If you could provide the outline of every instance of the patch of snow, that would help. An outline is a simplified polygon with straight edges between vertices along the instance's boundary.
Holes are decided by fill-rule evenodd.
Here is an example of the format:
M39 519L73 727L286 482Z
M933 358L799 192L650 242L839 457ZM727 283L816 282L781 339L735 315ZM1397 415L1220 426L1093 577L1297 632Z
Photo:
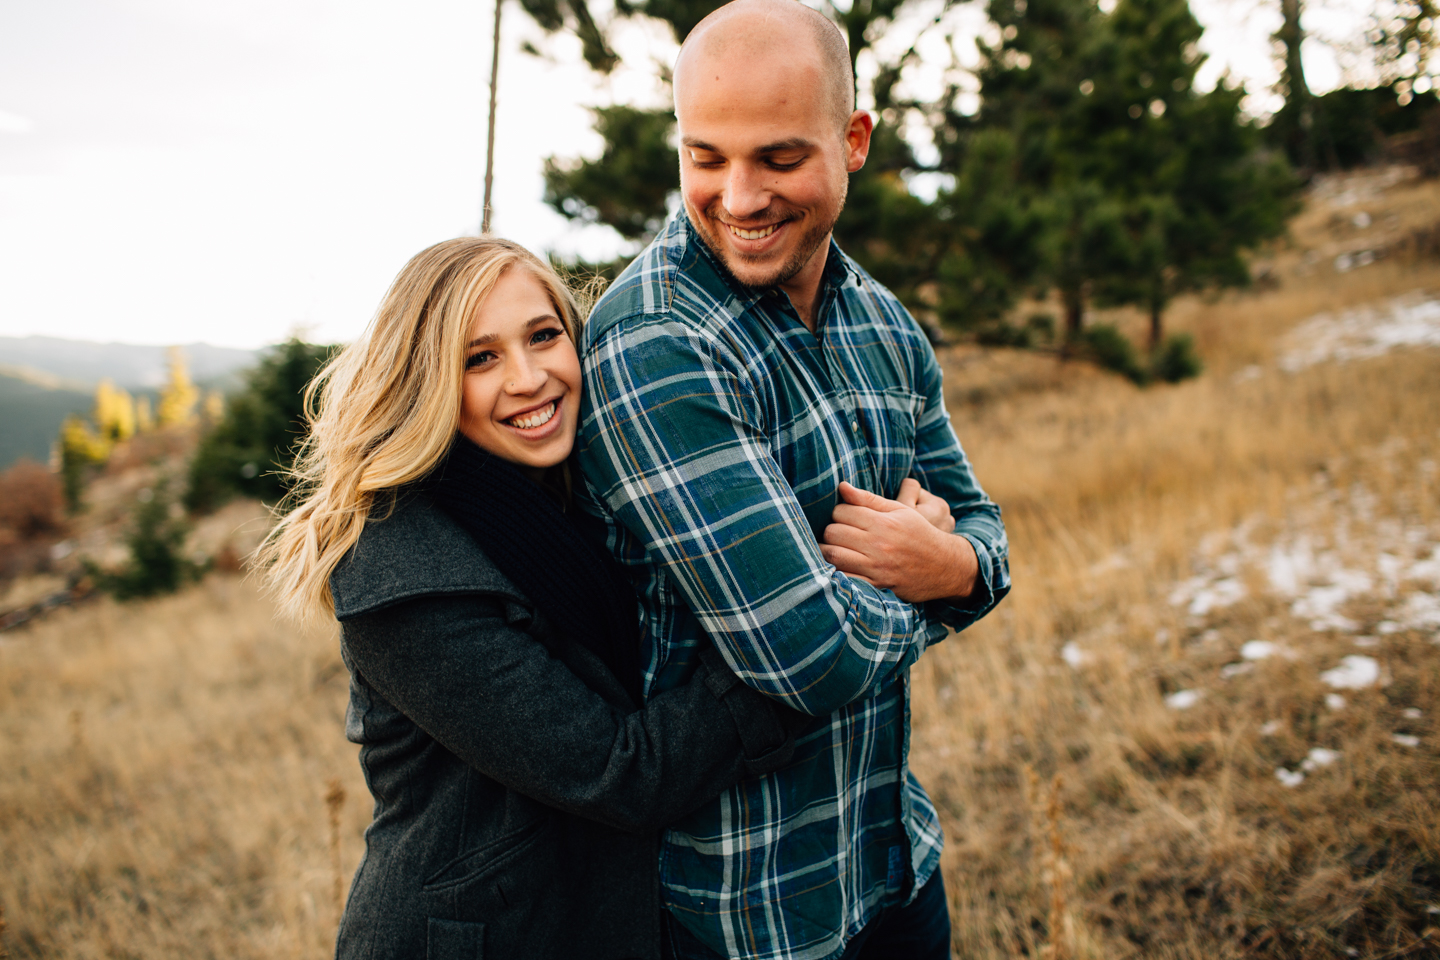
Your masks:
M1071 668L1078 669L1088 663L1093 659L1091 655L1080 648L1078 644L1073 640L1066 643L1061 649L1060 656Z
M1379 663L1374 658L1363 655L1346 655L1336 668L1322 673L1319 678L1330 687L1337 689L1361 689L1375 685L1379 681L1380 675Z
M1342 756L1339 751L1332 750L1325 748L1317 747L1311 749L1306 758L1301 764L1301 768L1306 771L1311 771L1331 765Z
M1284 725L1282 720L1271 720L1263 724L1260 729L1261 736L1272 736L1280 732Z
M1187 612L1193 617L1203 617L1211 611L1233 605L1247 595L1246 587L1238 578L1228 577L1213 581L1206 577L1194 577L1178 586L1170 595L1170 602L1176 606L1188 604Z
M1331 572L1328 585L1311 587L1292 604L1291 612L1296 617L1309 620L1311 629L1318 631L1328 630L1351 631L1358 629L1358 623L1338 613L1338 609L1352 598L1369 592L1373 586L1371 578L1362 572L1342 569Z
M1240 675L1254 671L1254 663L1243 662L1241 663L1233 663L1223 666L1220 671L1220 675L1222 679L1229 679Z
M1440 346L1440 300L1428 299L1419 294L1393 299L1382 307L1364 306L1346 311L1338 315L1320 314L1303 323L1290 332L1285 341L1288 348L1279 361L1281 368L1291 373L1328 360L1347 361L1375 357L1401 346ZM1365 252L1355 255L1343 254L1336 260L1335 269L1342 271L1361 264Z
M1404 571L1404 578L1410 580L1426 580L1440 585L1440 548L1436 548L1429 559L1417 561Z
M1291 788L1297 787L1303 783L1305 779L1305 774L1297 771L1293 772L1283 767L1276 768L1275 775L1284 787Z
M1440 628L1440 595L1417 592L1409 596L1396 619L1398 623L1396 629L1431 629Z
M1399 745L1413 748L1419 746L1420 742L1419 737L1413 735L1396 733L1391 736L1392 741Z
M1195 689L1180 690L1164 697L1164 702L1168 708L1178 710L1185 710L1194 706L1202 698L1202 691Z
M1273 642L1260 640L1252 640L1243 644L1240 651L1242 658L1252 661L1266 659L1280 652L1281 648Z
M1337 711L1343 709L1347 706L1347 701L1341 695L1334 693L1330 693L1325 696L1324 701L1327 708L1333 711Z
M1411 707L1403 709L1402 715L1408 719L1419 719L1423 717L1423 712L1418 708Z
M1368 636L1359 636L1354 638L1354 643L1358 646L1364 648L1373 648L1379 646L1380 642L1378 638L1366 635Z

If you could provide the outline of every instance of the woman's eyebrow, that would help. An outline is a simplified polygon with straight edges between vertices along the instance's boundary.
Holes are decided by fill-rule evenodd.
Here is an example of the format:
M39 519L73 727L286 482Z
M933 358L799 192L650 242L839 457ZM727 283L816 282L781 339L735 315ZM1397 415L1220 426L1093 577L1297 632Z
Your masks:
M558 322L559 318L553 314L544 314L531 319L525 325L524 330L528 332L544 323L552 321ZM467 349L492 343L499 339L499 335L491 333L471 340L467 345Z

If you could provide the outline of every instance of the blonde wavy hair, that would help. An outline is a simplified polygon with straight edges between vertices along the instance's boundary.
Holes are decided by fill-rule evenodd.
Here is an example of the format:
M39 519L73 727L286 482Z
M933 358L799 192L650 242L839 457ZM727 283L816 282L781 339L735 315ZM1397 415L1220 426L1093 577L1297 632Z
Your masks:
M304 401L309 430L289 474L295 486L279 508L282 517L251 560L284 613L302 621L333 610L329 576L358 539L379 498L425 476L444 458L459 428L466 347L475 313L508 269L527 268L547 290L573 342L582 316L571 292L552 267L516 243L489 236L443 241L417 254L401 270L364 335L329 361L305 390Z

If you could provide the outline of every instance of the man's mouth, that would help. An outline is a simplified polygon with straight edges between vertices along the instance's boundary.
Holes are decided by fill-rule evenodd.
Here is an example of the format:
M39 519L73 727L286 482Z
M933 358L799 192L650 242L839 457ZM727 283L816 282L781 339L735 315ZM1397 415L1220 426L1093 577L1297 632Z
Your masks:
M745 240L758 240L770 236L782 225L784 221L756 229L745 229L729 224L725 224L733 236Z
M533 429L548 423L557 411L557 402L553 400L542 408L503 421L508 424L521 429Z

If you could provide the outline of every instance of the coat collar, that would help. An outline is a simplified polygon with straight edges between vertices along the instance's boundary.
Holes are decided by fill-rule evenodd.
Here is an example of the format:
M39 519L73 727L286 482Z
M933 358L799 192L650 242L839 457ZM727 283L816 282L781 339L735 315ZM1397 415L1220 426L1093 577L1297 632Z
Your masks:
M342 621L427 594L496 594L517 602L527 602L517 588L490 562L471 537L424 496L413 492L400 495L388 515L385 506L378 506L368 520L358 541L329 577L337 621Z

